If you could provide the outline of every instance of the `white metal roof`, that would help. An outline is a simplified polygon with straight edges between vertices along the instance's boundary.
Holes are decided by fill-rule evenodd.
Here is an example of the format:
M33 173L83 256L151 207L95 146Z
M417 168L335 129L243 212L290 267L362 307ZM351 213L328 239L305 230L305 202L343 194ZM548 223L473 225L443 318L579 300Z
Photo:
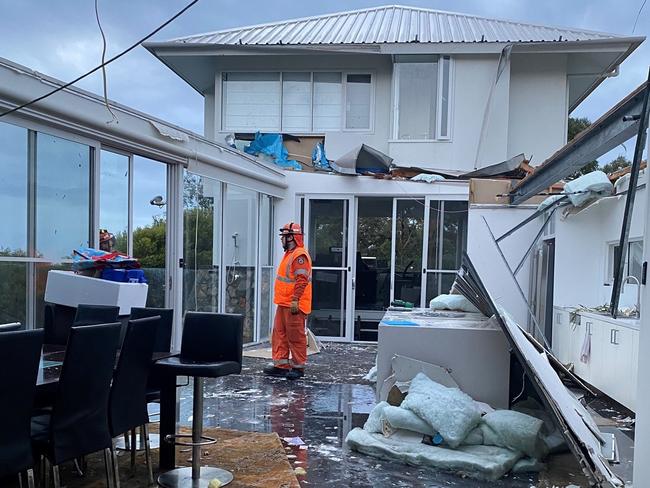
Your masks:
M429 9L392 5L316 16L224 30L174 39L169 42L175 44L239 45L290 45L345 44L419 43L530 42L576 41L612 39L620 37L612 34L577 29L552 27Z

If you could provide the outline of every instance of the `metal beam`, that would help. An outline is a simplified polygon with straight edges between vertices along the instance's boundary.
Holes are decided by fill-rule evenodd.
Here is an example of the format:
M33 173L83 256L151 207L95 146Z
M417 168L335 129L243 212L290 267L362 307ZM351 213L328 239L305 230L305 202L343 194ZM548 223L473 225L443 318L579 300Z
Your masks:
M624 278L623 276L631 221L637 187L638 178L640 169L642 154L645 148L648 123L648 99L650 94L650 90L645 90L645 94L641 111L636 114L639 124L634 156L631 169L627 195L619 244L619 258L615 272L610 303L610 313L614 319L617 317L621 289ZM646 85L650 86L650 68L648 71L648 80ZM641 286L640 283L636 286Z
M640 119L633 117L641 112L645 93L648 89L648 82L645 82L589 127L549 158L531 175L523 180L513 191L510 196L510 203L516 205L521 203L578 170L586 164L598 158L638 134Z

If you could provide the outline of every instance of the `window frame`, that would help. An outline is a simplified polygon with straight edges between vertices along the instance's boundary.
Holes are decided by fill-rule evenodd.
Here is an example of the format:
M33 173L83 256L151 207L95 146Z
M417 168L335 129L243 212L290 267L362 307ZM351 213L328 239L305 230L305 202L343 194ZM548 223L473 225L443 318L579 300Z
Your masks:
M376 78L376 70L352 70L320 69L316 70L304 69L297 69L293 70L261 70L257 71L245 70L230 70L218 72L219 86L220 114L219 115L221 132L249 132L259 130L266 132L276 132L281 133L286 132L282 126L283 115L283 82L285 73L310 73L310 96L311 126L309 131L291 131L292 134L301 135L316 135L331 132L362 133L373 134L375 130ZM250 73L248 72L263 73L279 73L280 103L279 127L269 128L229 127L225 125L225 106L226 94L223 76L232 73ZM314 130L314 73L334 72L341 74L341 86L342 92L341 101L340 124L339 129ZM370 75L370 89L369 128L347 128L347 79L347 75Z
M454 79L455 65L453 56L440 54L436 63L438 65L437 72L436 115L435 119L436 124L433 138L419 139L403 139L399 138L399 113L400 105L399 96L401 64L407 64L409 63L393 61L393 69L392 98L393 102L392 109L392 126L390 143L420 143L443 142L452 142L453 138L453 124L454 86ZM446 58L449 62L449 91L447 95L448 100L446 118L447 116L447 134L441 134L441 123L443 115L442 106L442 95L443 77L442 60Z
M610 241L606 243L607 256L606 267L605 285L610 286L614 284L615 249L620 243L618 240L616 241ZM634 238L629 238L627 243L628 247L625 258L625 263L624 267L627 276L629 275L630 259L629 261L630 253L630 246L635 243L640 243L642 247L642 253L643 251L643 237L636 237Z

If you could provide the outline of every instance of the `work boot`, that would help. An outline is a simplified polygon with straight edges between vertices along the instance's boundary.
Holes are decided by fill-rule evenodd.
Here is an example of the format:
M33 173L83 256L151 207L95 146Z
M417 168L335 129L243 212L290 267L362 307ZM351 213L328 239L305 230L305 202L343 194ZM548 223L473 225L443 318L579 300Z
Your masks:
M292 369L286 374L286 378L289 380L294 380L302 378L304 375L304 371L301 369L294 369L296 368Z
M264 374L271 376L280 377L285 377L292 371L287 368L281 368L273 366L268 366L263 369Z

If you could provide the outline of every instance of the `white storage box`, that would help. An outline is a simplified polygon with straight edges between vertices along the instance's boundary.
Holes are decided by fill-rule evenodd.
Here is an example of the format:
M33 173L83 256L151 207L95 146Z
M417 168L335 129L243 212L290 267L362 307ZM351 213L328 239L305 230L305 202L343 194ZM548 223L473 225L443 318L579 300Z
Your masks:
M457 313L458 317L446 317L444 312L440 311L440 317L435 317L436 312L416 309L411 312L387 312L379 326L377 362L377 398L384 381L392 372L391 361L394 355L403 356L433 364L447 369L462 391L466 393L476 400L487 403L494 408L508 409L509 402L510 352L503 331L480 314L468 313Z
M66 306L76 307L80 304L120 306L119 315L129 315L132 307L145 307L149 285L138 283L124 283L111 281L79 275L68 271L50 270L48 274L45 293L45 301Z

